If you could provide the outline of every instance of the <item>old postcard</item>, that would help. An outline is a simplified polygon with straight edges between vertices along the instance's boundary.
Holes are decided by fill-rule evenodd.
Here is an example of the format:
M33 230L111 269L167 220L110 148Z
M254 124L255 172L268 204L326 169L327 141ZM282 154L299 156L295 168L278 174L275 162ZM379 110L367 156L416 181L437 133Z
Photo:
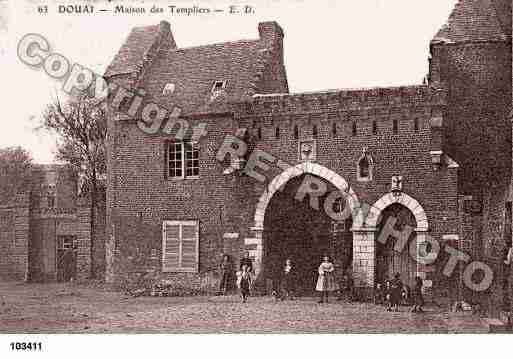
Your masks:
M128 1L0 0L0 36L2 115L0 137L0 333L13 335L4 349L10 354L45 351L45 340L25 340L20 334L121 334L150 333L399 334L508 333L512 331L512 129L512 2L508 0L376 0Z

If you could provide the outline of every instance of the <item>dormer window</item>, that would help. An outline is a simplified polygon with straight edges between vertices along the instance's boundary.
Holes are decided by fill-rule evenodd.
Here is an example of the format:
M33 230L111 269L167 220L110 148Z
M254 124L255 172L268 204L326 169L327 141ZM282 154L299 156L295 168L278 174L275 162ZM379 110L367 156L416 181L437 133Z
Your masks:
M168 96L174 93L175 89L175 85L172 83L168 83L164 86L163 93L164 96Z
M222 81L218 80L219 81L215 81L212 88L212 93L216 93L221 91L225 89L226 87L226 81Z

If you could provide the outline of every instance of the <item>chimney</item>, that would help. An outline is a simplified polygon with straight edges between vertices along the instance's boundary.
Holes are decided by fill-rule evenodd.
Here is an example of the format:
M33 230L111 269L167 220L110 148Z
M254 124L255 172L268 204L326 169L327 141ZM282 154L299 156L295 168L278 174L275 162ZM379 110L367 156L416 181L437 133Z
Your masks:
M167 38L169 42L169 48L174 49L177 47L173 36L170 27L170 23L166 21L161 21L159 24L159 32L163 40Z
M260 40L275 46L277 45L281 46L284 35L283 30L277 22L273 21L263 22L259 23L258 28L259 32Z

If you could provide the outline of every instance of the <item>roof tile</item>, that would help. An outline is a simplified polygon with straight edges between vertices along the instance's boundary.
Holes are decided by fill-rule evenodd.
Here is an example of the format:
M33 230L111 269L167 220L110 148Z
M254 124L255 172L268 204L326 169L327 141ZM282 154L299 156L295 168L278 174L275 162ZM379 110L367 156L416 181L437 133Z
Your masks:
M456 5L447 22L439 31L432 41L438 41L451 43L464 42L487 41L505 41L511 34L511 25L508 32L508 20L511 24L511 4L507 5L504 1L490 0L459 0ZM497 11L507 11L509 6L509 15L505 15L501 12L500 17Z

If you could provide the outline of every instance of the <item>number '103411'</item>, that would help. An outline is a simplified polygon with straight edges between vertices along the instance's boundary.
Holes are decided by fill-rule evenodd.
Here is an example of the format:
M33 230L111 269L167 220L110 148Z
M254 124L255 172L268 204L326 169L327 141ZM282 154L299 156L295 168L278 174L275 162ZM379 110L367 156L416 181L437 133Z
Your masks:
M41 351L42 349L42 343L40 342L11 342L10 344L11 350L22 351Z

